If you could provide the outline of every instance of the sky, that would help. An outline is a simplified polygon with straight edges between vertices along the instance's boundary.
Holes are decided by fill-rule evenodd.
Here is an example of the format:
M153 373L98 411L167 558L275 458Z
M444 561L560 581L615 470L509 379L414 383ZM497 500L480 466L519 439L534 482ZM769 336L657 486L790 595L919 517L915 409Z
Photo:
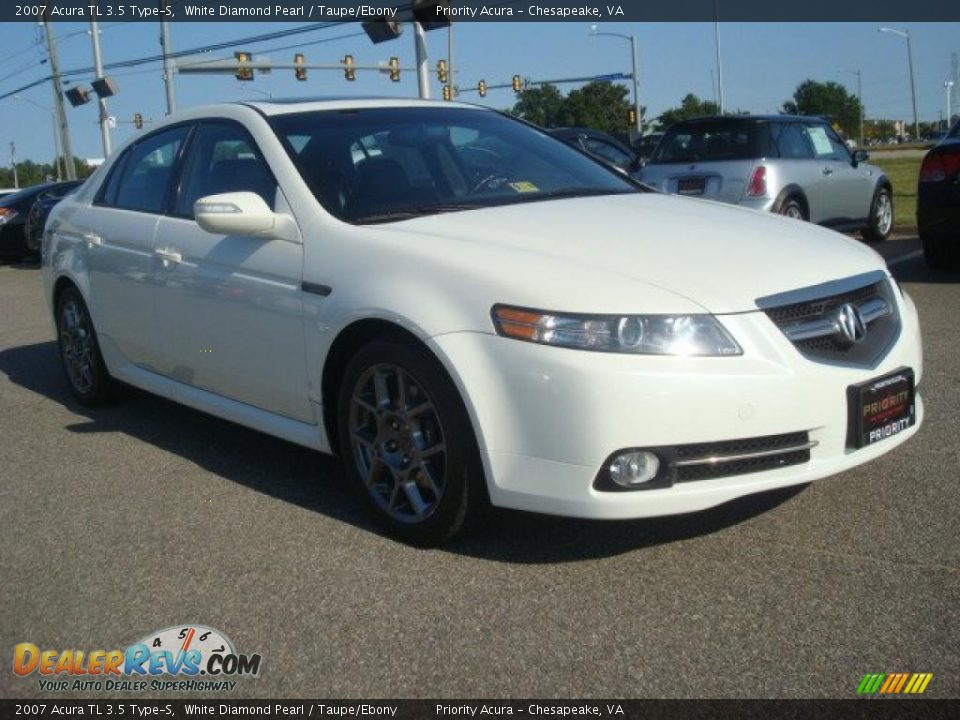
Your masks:
M879 23L720 23L725 108L760 113L775 113L806 78L840 82L856 93L855 70L861 69L867 118L912 119L906 40L895 35L878 32ZM493 23L466 22L455 24L453 64L460 87L508 82L514 73L537 80L630 71L630 43L613 37L591 37L589 22ZM677 104L689 91L705 99L716 99L710 71L717 72L713 22L699 23L601 23L599 30L637 36L640 64L640 98L650 118ZM291 71L277 71L242 84L230 75L183 75L175 78L178 110L218 101L275 97L342 95L416 96L416 74L405 71L399 84L376 72L358 73L357 81L349 84L338 71L309 71L307 82L296 82ZM337 62L349 52L358 63L375 64L397 54L405 67L414 64L414 35L409 29L397 40L373 46L355 23L222 51L216 55L231 58L233 49L265 55L276 61L292 62L294 52L303 51L310 62ZM908 23L893 26L911 32L919 119L936 122L945 108L944 81L951 76L951 53L960 53L960 23ZM9 142L15 142L17 159L48 161L53 157L52 88L49 82L0 102L0 163L9 161ZM121 121L112 134L115 147L135 131L131 122L136 111L149 119L162 119L166 108L160 64L110 72L119 86L119 94L109 100L109 113ZM41 30L33 23L0 23L0 95L49 73ZM101 23L101 45L105 63L159 54L159 23ZM172 47L177 51L300 25L296 23L179 23L172 23ZM76 108L66 106L75 156L87 158L103 157L95 102ZM54 23L62 70L92 66L92 52L87 23ZM460 98L503 109L514 103L510 89L492 91L482 100L475 92ZM427 33L431 68L447 51L447 30ZM434 72L432 94L440 94ZM563 85L565 93L577 85Z

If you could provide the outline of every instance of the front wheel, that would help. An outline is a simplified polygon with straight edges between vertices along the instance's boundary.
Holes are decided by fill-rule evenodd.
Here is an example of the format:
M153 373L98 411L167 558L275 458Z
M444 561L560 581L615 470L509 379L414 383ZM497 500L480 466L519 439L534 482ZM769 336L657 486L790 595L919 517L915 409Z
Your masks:
M868 224L861 232L863 239L869 242L881 242L887 239L891 232L894 220L894 213L892 197L889 189L882 187L877 189L872 202Z
M338 408L339 448L342 461L350 480L375 520L395 537L412 544L428 546L444 543L481 517L487 504L482 468L471 424L456 388L436 359L424 348L401 340L377 340L363 347L349 363L341 387Z

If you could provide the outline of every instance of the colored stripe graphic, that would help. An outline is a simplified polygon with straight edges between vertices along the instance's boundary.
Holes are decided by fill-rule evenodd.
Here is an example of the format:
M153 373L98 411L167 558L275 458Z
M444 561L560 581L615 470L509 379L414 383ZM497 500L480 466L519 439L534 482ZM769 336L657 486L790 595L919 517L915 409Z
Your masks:
M889 695L902 694L922 694L933 677L933 673L866 673L855 690L858 695L869 694L885 694Z

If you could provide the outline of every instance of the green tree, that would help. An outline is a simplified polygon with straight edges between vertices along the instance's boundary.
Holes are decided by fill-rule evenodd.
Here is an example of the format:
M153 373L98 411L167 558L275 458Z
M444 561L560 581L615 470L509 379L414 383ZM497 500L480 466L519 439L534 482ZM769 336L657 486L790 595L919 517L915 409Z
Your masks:
M660 114L657 119L660 129L665 130L677 122L692 118L719 114L719 108L716 103L702 99L689 92L681 101L681 106L669 109Z
M56 168L53 163L37 163L32 160L27 159L16 163L18 187L24 188L51 180L55 180L57 175ZM84 179L96 169L89 166L83 159L74 157L74 162L77 179ZM0 187L12 189L14 176L12 168L3 166L0 170Z
M820 82L809 79L798 85L793 95L793 99L784 103L783 112L791 114L822 116L849 137L858 137L861 111L861 104L857 97L849 93L844 86L836 82Z
M565 126L586 127L617 135L629 130L628 110L631 105L628 100L629 91L625 86L604 81L590 83L570 92L564 102L561 117Z
M547 84L537 87L530 87L517 92L517 101L509 113L522 119L542 127L555 127L562 124L561 115L564 107L565 99L556 86Z

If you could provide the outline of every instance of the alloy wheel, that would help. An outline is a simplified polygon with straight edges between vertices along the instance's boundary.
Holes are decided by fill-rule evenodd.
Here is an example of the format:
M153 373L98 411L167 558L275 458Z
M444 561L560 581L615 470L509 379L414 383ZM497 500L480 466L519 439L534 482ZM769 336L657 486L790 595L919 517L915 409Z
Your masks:
M75 300L70 300L63 304L60 317L59 340L64 363L69 378L76 391L82 395L89 394L95 384L94 355L94 346L92 329L87 311Z
M351 395L349 412L350 444L356 468L374 502L393 519L406 523L418 523L431 516L440 502L445 488L447 450L445 436L436 407L424 388L409 372L394 364L381 363L369 367L358 379Z
M877 232L882 235L886 235L890 231L893 220L893 215L891 199L887 193L884 192L879 195L877 203L876 219Z

